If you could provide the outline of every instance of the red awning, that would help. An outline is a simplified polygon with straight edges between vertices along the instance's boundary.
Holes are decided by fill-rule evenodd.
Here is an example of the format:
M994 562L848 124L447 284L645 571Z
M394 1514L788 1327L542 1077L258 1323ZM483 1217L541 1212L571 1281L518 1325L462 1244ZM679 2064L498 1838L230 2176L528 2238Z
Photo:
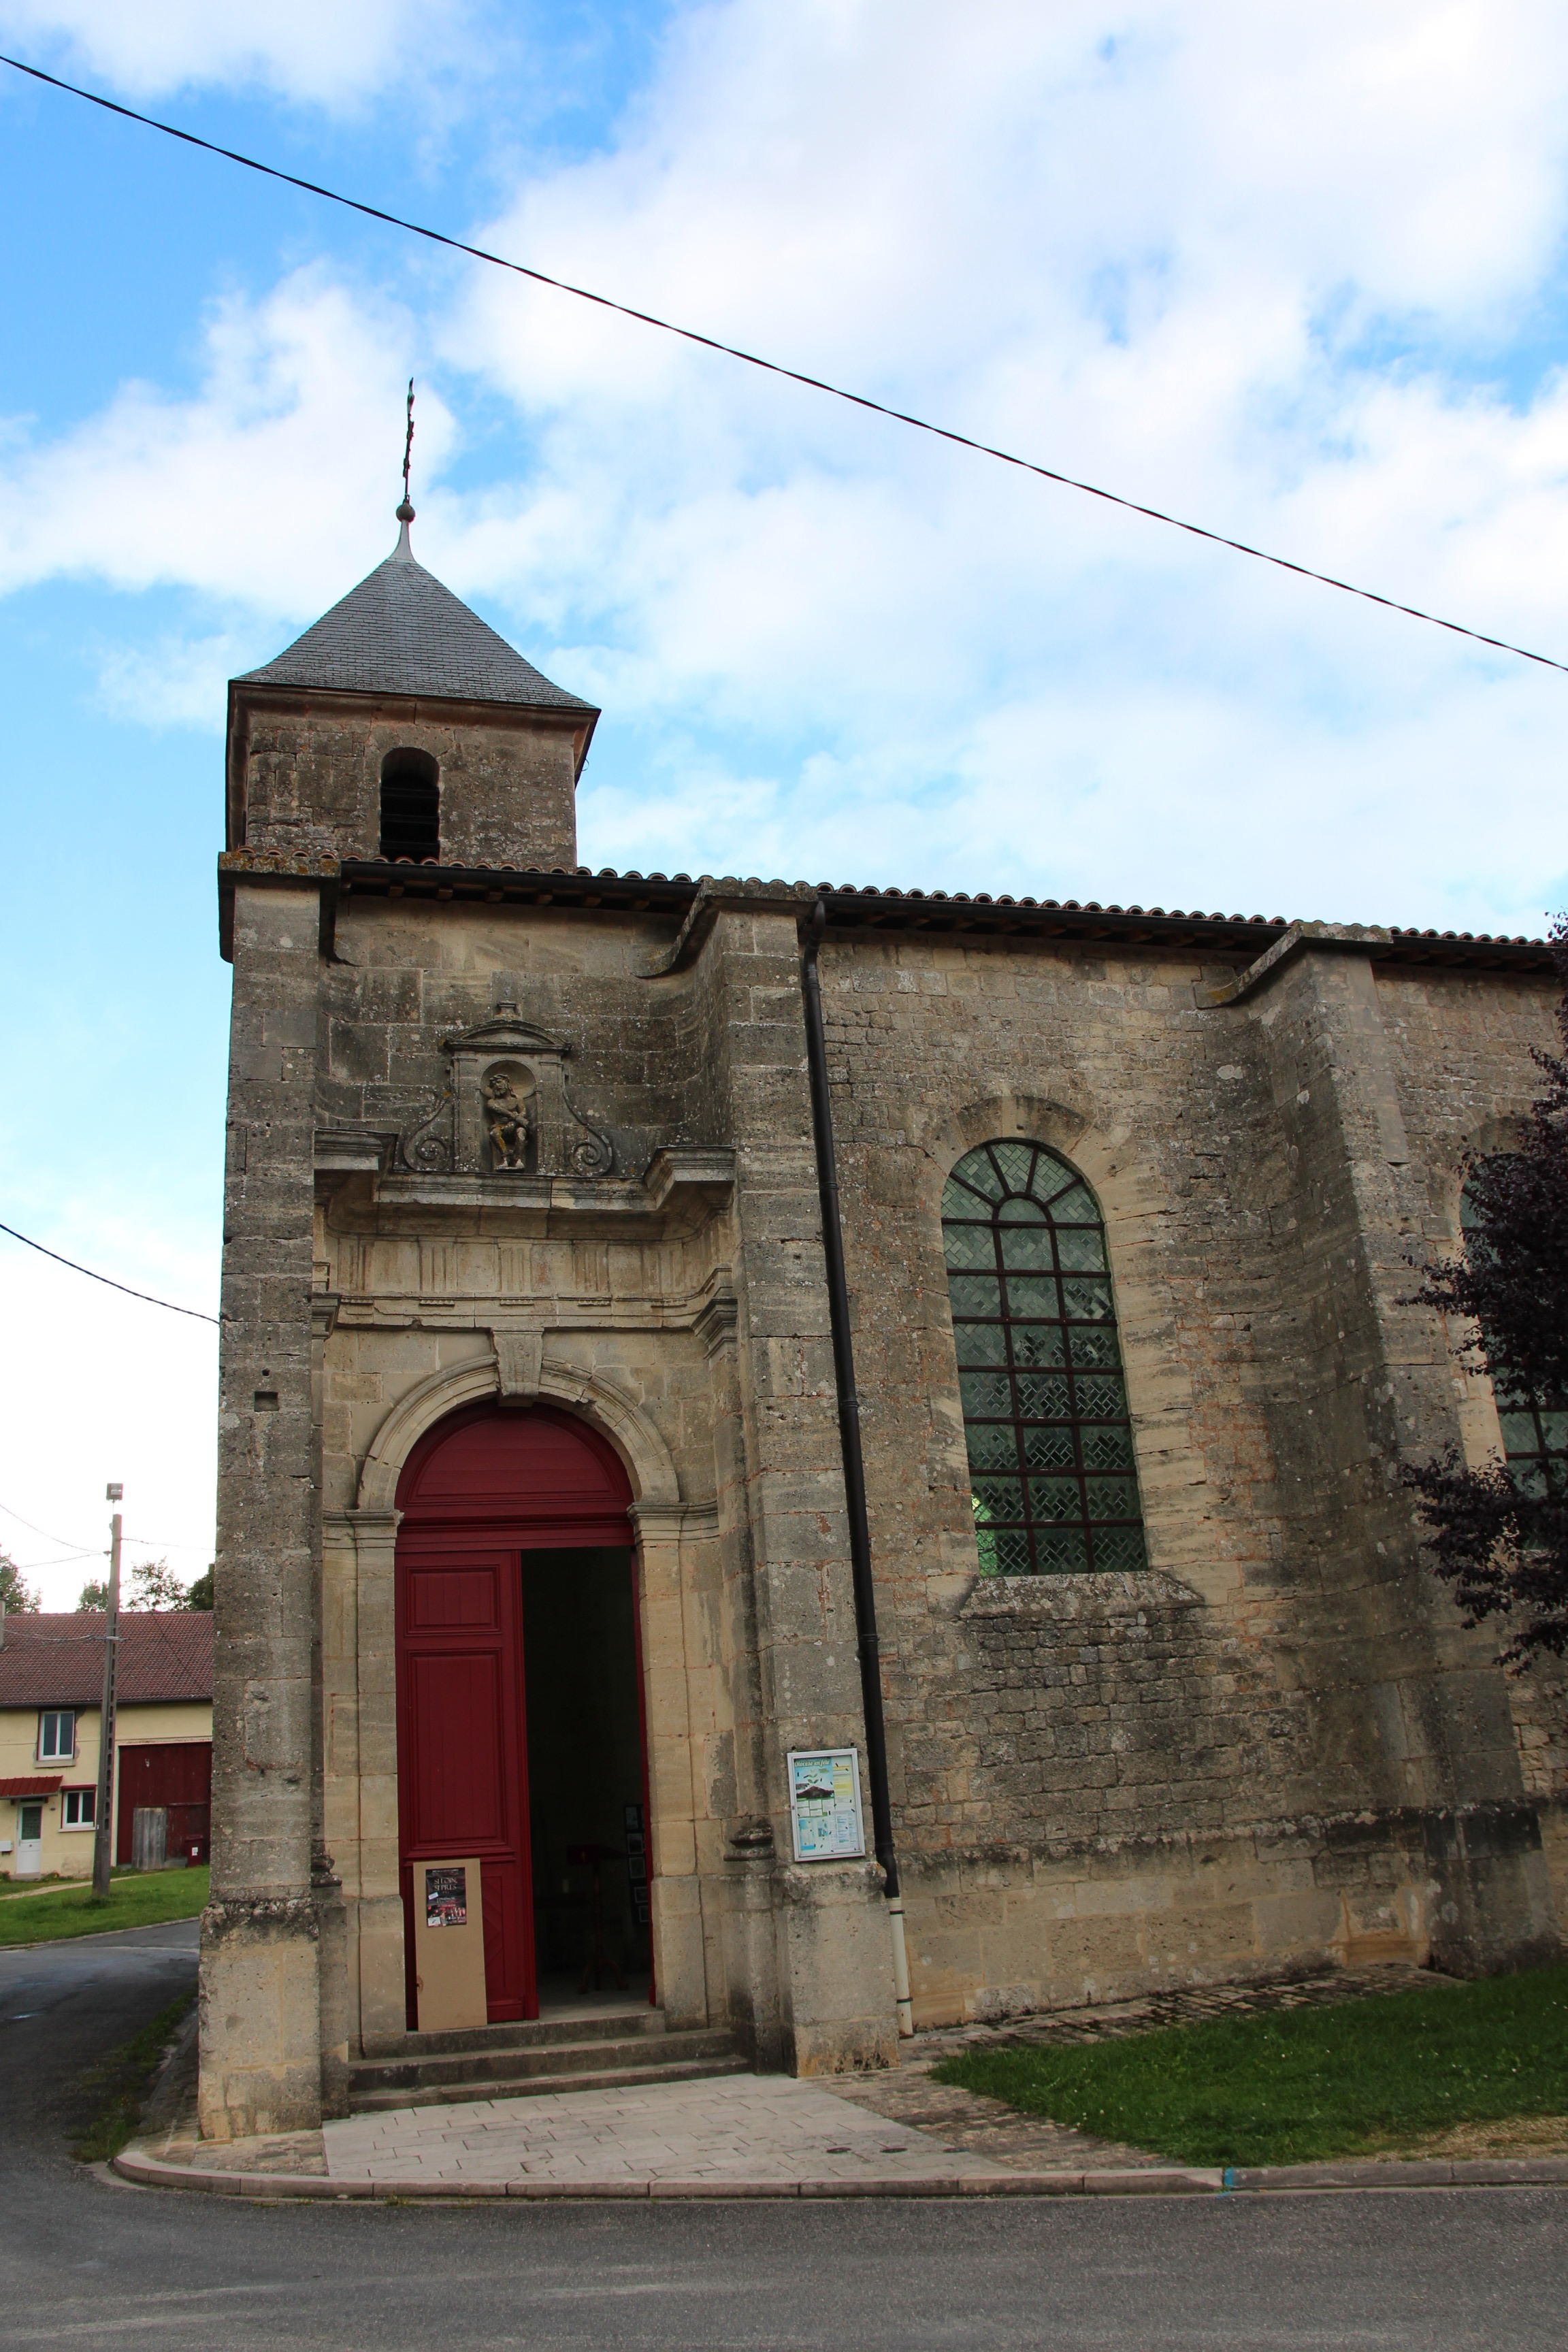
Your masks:
M32 1799L50 1795L60 1788L63 1776L41 1776L0 1779L0 1798Z

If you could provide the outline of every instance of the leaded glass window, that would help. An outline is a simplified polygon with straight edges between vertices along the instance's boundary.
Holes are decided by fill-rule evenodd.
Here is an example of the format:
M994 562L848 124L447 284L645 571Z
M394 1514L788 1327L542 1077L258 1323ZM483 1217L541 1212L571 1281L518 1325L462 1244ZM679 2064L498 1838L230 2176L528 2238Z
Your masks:
M1035 1574L1141 1569L1146 1558L1103 1225L1095 1196L1069 1163L1046 1146L1008 1139L982 1145L957 1163L943 1191L942 1223L981 1569L984 1574Z
M1511 1395L1494 1389L1508 1472L1520 1491L1532 1498L1568 1492L1568 1411L1559 1409L1566 1400L1542 1398L1528 1391ZM1461 1226L1468 1236L1477 1234L1478 1223L1468 1186L1461 1196Z

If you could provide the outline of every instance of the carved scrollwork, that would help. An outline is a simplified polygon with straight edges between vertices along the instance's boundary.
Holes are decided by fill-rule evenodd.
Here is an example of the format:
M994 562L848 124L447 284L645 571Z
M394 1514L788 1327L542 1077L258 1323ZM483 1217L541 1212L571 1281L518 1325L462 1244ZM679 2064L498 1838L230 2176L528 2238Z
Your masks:
M576 1109L563 1087L563 1100L568 1117L581 1132L568 1138L566 1155L572 1172L587 1179L605 1177L613 1171L615 1161L614 1144L608 1136L590 1124Z
M569 1155L574 1173L586 1178L596 1178L610 1175L614 1167L614 1148L608 1138L597 1130L586 1128L584 1137L571 1146Z
M422 1174L450 1173L453 1163L451 1124L452 1092L449 1087L442 1090L432 1108L400 1133L396 1155L401 1165L412 1172Z

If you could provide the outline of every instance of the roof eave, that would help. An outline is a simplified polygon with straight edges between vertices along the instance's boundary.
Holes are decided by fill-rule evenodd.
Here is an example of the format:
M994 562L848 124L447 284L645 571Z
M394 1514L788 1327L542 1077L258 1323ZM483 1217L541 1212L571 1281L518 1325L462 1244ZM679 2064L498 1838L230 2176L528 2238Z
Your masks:
M825 903L830 932L959 932L972 936L1086 946L1215 950L1249 966L1285 941L1330 949L1352 948L1379 961L1552 974L1556 971L1550 941L1377 926L1337 925L1110 904L1042 901L1003 895L889 890L726 877L625 874L614 869L531 869L358 859L335 863L329 881L336 893L553 906L566 911L700 913L702 908L790 908L804 921L819 897ZM280 868L277 878L298 884L300 868ZM248 867L247 878L266 878Z

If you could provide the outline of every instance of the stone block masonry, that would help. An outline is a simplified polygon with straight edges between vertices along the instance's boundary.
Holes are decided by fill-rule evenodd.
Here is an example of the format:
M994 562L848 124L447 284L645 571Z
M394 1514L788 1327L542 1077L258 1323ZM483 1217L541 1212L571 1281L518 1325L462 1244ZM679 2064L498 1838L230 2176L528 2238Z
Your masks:
M314 1118L319 1010L319 893L311 888L241 889L237 898L220 1371L218 1570L224 1603L215 1656L212 1898L202 1922L203 2133L219 2138L306 2126L321 2113L320 1973L311 1865L317 1713L311 1686L319 1588L315 1418L310 1342Z
M1552 970L1538 946L834 891L821 962L889 1749L917 2018L928 2025L1386 1958L1468 1971L1517 1966L1563 1948L1568 1754L1561 1675L1504 1676L1425 1567L1402 1468L1452 1439L1479 1459L1496 1445L1496 1408L1453 1336L1408 1301L1418 1263L1455 1239L1465 1150L1504 1148L1537 1085L1530 1047L1552 1041ZM311 637L233 693L224 906L235 971L225 1238L212 1902L203 1924L201 2128L210 2140L311 2128L344 2105L355 2060L409 2048L398 1679L399 1481L416 1449L465 1415L554 1414L592 1430L618 1457L630 1497L655 1979L669 2025L728 2028L759 2067L822 2075L886 2065L896 2053L890 1937L875 1864L793 1861L785 1752L865 1746L799 973L806 887L590 874L577 867L571 794L593 719L446 598L439 624L463 677L522 677L514 700L400 688L397 664L310 680ZM1018 1138L1049 1146L1090 1186L1103 1218L1148 1566L1112 1574L982 1576L942 1226L942 1185L966 1151ZM394 751L439 774L439 859L391 865L378 858L378 779ZM500 1157L480 1089L499 1073L513 1111Z
M1320 1958L1430 1957L1451 1968L1505 1966L1556 1949L1560 1915L1547 1874L1563 1787L1548 1763L1561 1698L1510 1691L1484 1633L1468 1633L1423 1562L1399 1465L1458 1433L1456 1351L1430 1317L1403 1304L1415 1259L1457 1234L1458 1169L1468 1139L1503 1137L1533 1090L1527 1043L1548 1035L1551 985L1461 982L1468 1019L1413 1021L1402 992L1427 1005L1445 982L1379 977L1359 942L1321 941L1287 959L1237 1003L1213 1007L1214 975L1191 960L849 934L823 958L868 1468L919 2019L938 2022ZM1008 1135L1050 1142L1093 1183L1105 1213L1151 1563L1144 1575L978 1580L940 1222L941 1185L966 1149Z

